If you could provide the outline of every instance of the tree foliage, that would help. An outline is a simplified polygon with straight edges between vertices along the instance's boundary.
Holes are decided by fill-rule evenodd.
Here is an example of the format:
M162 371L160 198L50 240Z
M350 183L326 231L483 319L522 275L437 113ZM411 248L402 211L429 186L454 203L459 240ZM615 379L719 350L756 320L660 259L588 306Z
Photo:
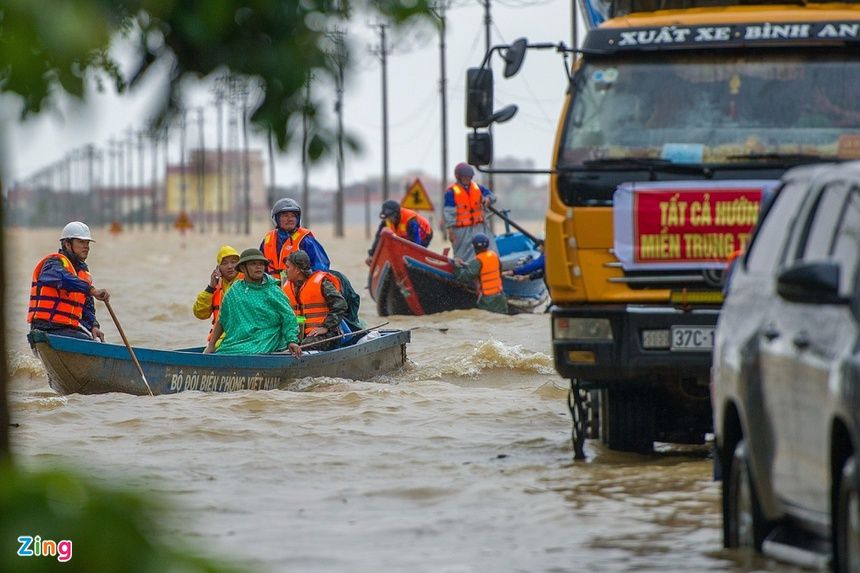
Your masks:
M79 0L46 4L29 0L4 0L0 7L0 92L15 93L23 99L25 115L42 111L56 88L82 99L89 77L108 78L121 91L135 87L158 62L170 66L168 89L158 116L163 117L178 106L180 81L185 75L206 76L225 73L246 78L260 85L263 97L250 120L259 126L274 133L281 149L289 143L288 124L290 117L306 108L303 88L309 76L334 78L337 70L332 33L335 26L348 21L355 7L347 0ZM396 23L429 14L426 0L364 0L362 6ZM132 62L121 67L108 50L112 39L120 33L135 47ZM321 125L314 105L309 114L318 129L318 148L331 149L332 136Z

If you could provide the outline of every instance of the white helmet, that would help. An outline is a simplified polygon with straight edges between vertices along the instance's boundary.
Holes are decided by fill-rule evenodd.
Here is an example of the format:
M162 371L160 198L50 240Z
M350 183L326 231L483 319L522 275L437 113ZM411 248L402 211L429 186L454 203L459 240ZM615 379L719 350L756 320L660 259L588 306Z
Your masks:
M74 221L67 224L63 229L61 235L60 240L74 239L78 239L90 241L93 241L89 227L83 223L78 221Z

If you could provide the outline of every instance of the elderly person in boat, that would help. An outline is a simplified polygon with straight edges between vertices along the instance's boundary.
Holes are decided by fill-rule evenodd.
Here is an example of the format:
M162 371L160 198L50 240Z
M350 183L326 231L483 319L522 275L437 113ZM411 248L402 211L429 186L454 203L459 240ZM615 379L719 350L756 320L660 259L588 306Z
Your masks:
M302 250L298 250L286 257L284 261L287 280L282 289L286 295L295 314L304 319L302 338L303 344L320 343L315 345L315 349L324 350L335 348L340 340L324 341L350 331L343 320L348 310L347 302L341 292L341 283L337 277L325 271L313 270L309 256Z
M239 253L232 246L224 245L218 251L216 259L216 266L210 276L210 280L205 289L199 292L193 306L193 313L196 318L203 320L212 318L212 324L207 339L211 339L215 324L218 319L223 298L239 275L236 267L240 257ZM216 341L216 349L220 344L223 337Z
M287 349L296 357L301 356L301 349L298 344L298 323L289 301L281 289L279 283L265 272L268 261L259 249L243 250L236 267L245 277L240 281L236 281L224 297L219 316L208 344L204 352L224 354L262 354L282 351ZM214 344L224 332L224 339L216 351Z

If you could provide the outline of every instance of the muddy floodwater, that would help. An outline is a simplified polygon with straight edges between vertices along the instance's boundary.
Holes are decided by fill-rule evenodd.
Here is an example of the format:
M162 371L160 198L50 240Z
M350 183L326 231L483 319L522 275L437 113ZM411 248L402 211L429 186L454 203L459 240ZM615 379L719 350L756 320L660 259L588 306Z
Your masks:
M152 398L125 395L59 396L50 389L43 367L27 347L25 318L31 271L40 258L57 247L58 230L7 229L8 340L10 347L12 438L16 458L27 467L63 466L75 468L101 483L122 483L169 501L179 518L170 520L167 533L204 552L238 562L251 571L462 573L596 571L794 571L770 560L746 558L721 549L720 484L713 481L708 448L660 446L653 456L614 453L591 441L586 445L587 462L572 462L566 382L553 371L548 314L500 316L473 309L422 317L378 317L366 287L366 239L360 226L338 240L327 227L317 233L337 269L346 273L362 296L362 316L371 326L389 319L391 328L412 329L408 368L370 381L324 378L305 378L291 391L249 391L226 394L185 393ZM190 313L195 296L207 283L219 245L227 242L239 250L258 245L266 228L259 226L251 236L132 230L115 236L97 227L89 261L95 284L112 292L111 303L132 345L159 348L202 346L210 325ZM122 342L104 306L96 302L97 314L110 342Z

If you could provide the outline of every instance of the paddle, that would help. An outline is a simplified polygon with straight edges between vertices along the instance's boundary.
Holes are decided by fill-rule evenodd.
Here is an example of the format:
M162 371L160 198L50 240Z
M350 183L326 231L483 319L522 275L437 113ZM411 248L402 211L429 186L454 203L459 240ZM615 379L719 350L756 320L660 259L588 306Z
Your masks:
M536 237L521 226L499 211L491 206L487 206L487 209L493 213L498 216L531 240L537 245L542 245L544 241Z
M389 322L384 322L382 324L357 331L342 334L337 336L314 342L302 345L299 347L303 350L320 344L327 343L331 341L336 340L348 336L365 333L382 327L389 324ZM288 351L284 351L280 353L284 353Z
M154 396L150 386L146 378L142 368L130 344L118 319L109 302L106 300L103 301L109 312L129 353L141 376L149 392L150 396Z

